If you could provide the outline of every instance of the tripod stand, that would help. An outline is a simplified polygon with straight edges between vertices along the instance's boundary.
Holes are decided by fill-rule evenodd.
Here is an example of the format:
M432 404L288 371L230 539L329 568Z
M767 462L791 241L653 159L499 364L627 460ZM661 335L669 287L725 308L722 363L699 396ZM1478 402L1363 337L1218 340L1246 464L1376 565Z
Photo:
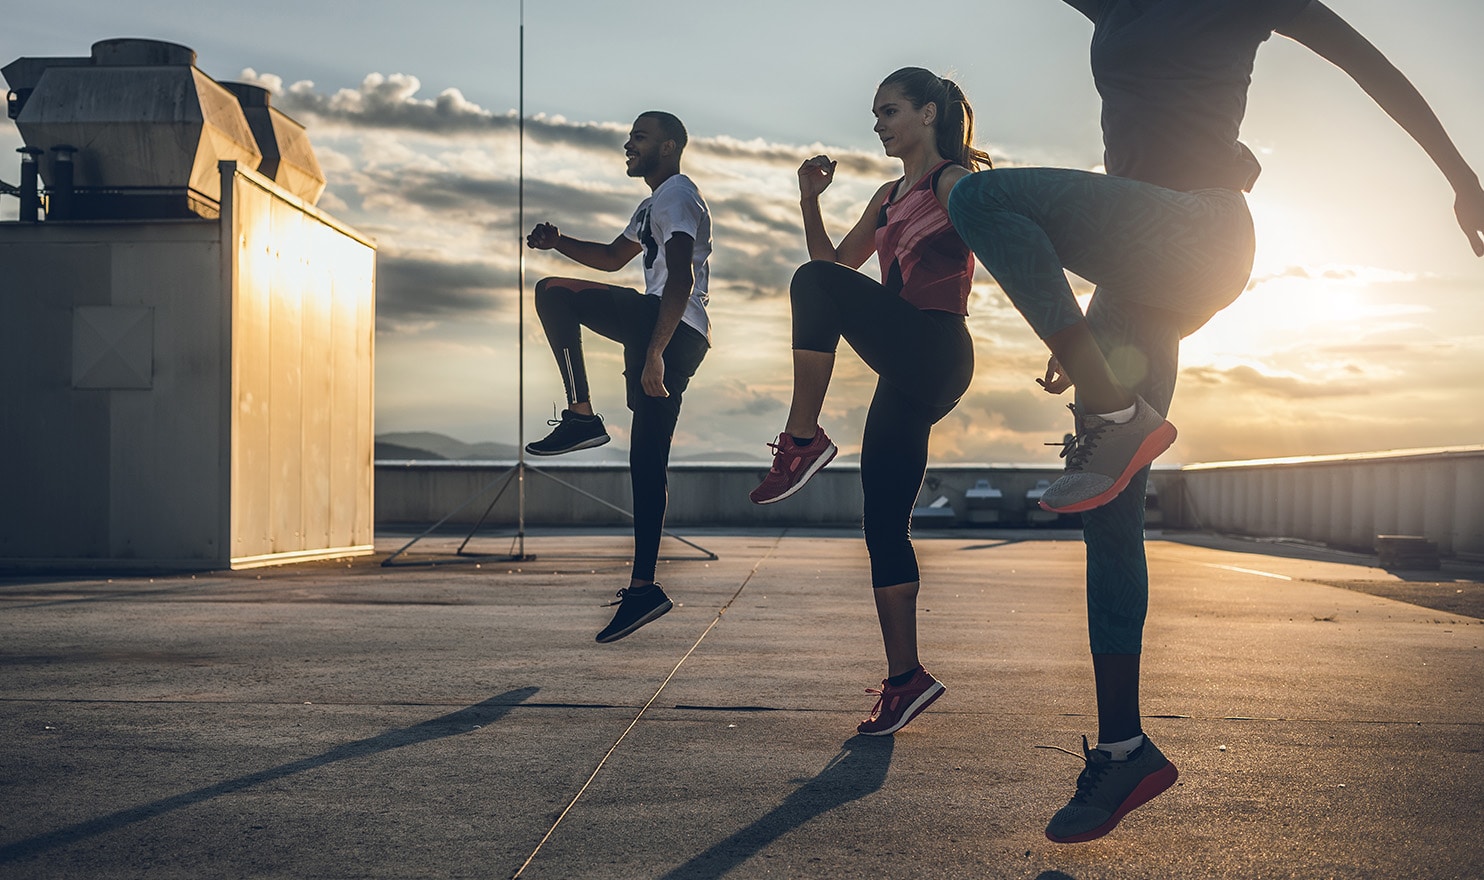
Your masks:
M633 519L631 512L546 471L528 464L522 458L515 466L505 471L447 514L444 518L405 544L381 563L386 567L447 564L462 562L503 561L527 561L535 559L536 555L525 553L524 501L518 502L518 525L512 537L511 550L505 554L484 554L467 551L467 547L500 499L514 482L522 499L525 491L524 478L526 473L538 475L554 483ZM462 540L452 557L439 557L418 561L398 561L401 556L415 544L432 534L450 519L497 487L497 491L479 518ZM693 559L717 560L717 554L683 537L662 529L661 536L672 538L698 551L699 556L661 556L660 560ZM583 558L596 558L586 554Z

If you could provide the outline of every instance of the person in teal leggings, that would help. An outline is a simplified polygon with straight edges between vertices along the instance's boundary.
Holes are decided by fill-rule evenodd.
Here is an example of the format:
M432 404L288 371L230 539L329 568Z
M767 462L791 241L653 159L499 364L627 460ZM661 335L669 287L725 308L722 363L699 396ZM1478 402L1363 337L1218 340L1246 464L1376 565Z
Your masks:
M1175 437L1165 417L1176 382L1179 342L1242 293L1250 273L1254 238L1245 199L1261 168L1238 138L1255 51L1275 32L1295 40L1343 69L1420 144L1456 191L1455 214L1476 255L1484 255L1484 190L1422 97L1376 48L1319 0L1064 0L1093 21L1092 70L1101 96L1106 175L1059 169L1022 168L982 171L962 178L949 196L952 223L1052 353L1041 385L1054 394L1076 386L1076 432L1065 446L1066 472L1047 493L1046 507L1082 513L1087 554L1087 604L1098 710L1098 747L1082 746L1085 765L1072 800L1051 819L1046 832L1053 842L1079 842L1103 836L1128 812L1173 785L1178 772L1143 733L1139 710L1139 667L1149 587L1142 540L1143 494L1149 464ZM1064 268L1098 285L1084 316L1073 297Z

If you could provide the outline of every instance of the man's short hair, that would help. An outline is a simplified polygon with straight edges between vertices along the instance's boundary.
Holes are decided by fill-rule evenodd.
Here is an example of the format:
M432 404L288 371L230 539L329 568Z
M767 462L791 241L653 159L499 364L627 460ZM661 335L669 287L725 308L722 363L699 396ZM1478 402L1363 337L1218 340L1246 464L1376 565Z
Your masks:
M672 114L664 111L650 110L639 114L639 118L651 118L657 122L664 139L675 141L677 152L682 152L688 141L688 136L685 127L679 118Z

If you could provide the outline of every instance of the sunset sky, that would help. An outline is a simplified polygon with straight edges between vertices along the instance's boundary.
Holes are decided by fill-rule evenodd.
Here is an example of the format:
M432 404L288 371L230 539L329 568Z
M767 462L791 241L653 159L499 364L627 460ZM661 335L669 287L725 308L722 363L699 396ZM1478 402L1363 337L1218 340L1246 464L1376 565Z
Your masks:
M525 227L550 220L571 236L610 241L648 190L623 174L622 137L637 112L670 109L690 127L685 169L707 196L716 223L711 293L714 347L687 394L675 453L746 452L762 456L785 416L789 384L787 278L805 258L794 170L803 158L824 151L841 161L835 184L823 199L832 233L842 235L875 187L900 171L881 155L869 111L875 84L896 67L920 64L958 79L976 110L980 144L1002 165L1099 166L1098 104L1086 61L1091 24L1058 0L949 0L926 7L872 2L528 2L525 11ZM269 85L275 105L306 125L330 182L320 206L378 241L377 433L434 430L468 441L517 441L517 207L518 2L361 3L51 0L6 12L0 34L0 66L19 56L86 55L95 40L134 35L189 45L209 76ZM1451 190L1425 156L1345 75L1298 45L1277 37L1260 51L1243 136L1266 168L1249 200L1259 229L1257 265L1249 292L1186 343L1172 418L1182 433L1165 461L1184 462L1484 443L1484 269L1453 222ZM978 370L967 397L933 434L936 460L1040 462L1070 423L1062 400L1037 389L1045 350L982 271L971 304ZM1474 169L1484 170L1483 4L1476 0L1333 0L1329 5L1369 37L1421 89ZM873 380L852 354L844 356L822 421L848 453L856 447ZM531 308L526 308L526 440L540 436L562 390ZM622 448L628 435L616 345L595 339L587 346L596 404ZM526 252L526 289L544 274L594 274L551 253ZM0 180L18 178L14 125L0 125ZM610 279L641 286L637 264ZM0 218L15 217L15 199L2 200Z

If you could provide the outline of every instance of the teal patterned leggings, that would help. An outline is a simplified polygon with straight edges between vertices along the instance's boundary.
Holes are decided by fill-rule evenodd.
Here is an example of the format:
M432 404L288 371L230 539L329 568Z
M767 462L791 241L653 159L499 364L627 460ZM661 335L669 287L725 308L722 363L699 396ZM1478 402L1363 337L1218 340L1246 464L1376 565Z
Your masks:
M948 207L954 226L1041 339L1084 319L1063 271L1067 269L1097 285L1084 317L1119 380L1161 412L1168 413L1177 375L1179 342L1240 295L1250 275L1254 244L1251 218L1242 194L1228 190L1173 191L1142 182L1075 170L1036 168L983 170L963 178L953 190ZM1091 650L1096 654L1140 654L1148 599L1148 578L1143 539L1146 467L1112 503L1082 514L1087 557L1087 596Z

